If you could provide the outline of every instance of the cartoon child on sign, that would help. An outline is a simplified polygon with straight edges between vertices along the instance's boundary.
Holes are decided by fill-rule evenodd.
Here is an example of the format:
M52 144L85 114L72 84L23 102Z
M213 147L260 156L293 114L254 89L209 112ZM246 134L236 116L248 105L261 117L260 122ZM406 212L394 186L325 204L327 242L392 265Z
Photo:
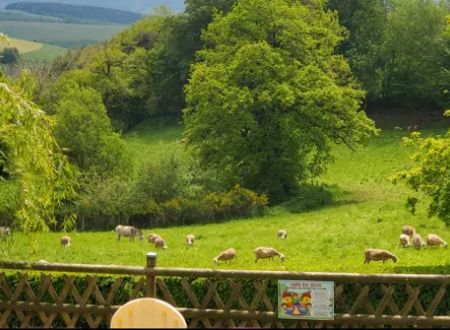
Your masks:
M311 316L310 310L312 305L311 302L311 292L309 291L304 292L300 295L296 292L288 292L287 290L282 293L282 302L281 306L284 312L288 315L307 316Z
M294 301L292 296L290 292L286 291L284 291L282 295L282 302L281 307L282 307L284 312L288 315L292 315L292 314L294 310Z
M312 306L311 302L312 298L310 290L306 292L302 293L300 300L300 315L305 316L311 316L311 306Z

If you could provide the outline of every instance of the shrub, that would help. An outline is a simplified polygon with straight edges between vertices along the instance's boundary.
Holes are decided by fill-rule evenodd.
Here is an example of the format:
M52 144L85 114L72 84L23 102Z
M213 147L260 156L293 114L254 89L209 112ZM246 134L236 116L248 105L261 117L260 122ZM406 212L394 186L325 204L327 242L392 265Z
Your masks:
M5 64L15 64L19 62L20 58L19 51L15 47L13 48L6 48L1 52L0 53L0 63Z

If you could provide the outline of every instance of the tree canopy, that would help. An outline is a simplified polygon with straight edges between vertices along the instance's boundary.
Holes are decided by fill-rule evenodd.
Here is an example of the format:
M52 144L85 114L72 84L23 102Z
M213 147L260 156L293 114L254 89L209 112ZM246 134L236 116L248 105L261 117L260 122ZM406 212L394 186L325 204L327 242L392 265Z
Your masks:
M362 143L377 132L373 123L360 108L364 94L353 77L346 61L340 56L335 54L336 47L343 37L343 31L334 14L324 11L321 1L312 1L308 6L299 1L275 0L269 2L261 0L242 0L235 5L229 14L217 14L203 35L206 48L196 53L200 61L192 66L190 79L186 89L187 108L183 111L186 128L185 134L193 151L200 158L202 166L215 168L219 172L228 187L237 183L261 193L268 193L272 201L279 201L295 194L299 182L323 172L331 158L330 143L343 143L353 148Z

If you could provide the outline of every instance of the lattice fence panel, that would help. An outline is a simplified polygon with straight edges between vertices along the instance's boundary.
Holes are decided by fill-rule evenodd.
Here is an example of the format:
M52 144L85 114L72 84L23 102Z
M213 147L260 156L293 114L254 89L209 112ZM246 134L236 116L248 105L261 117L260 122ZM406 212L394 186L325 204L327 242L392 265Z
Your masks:
M145 279L129 277L100 277L89 275L81 277L64 275L55 277L50 275L30 276L26 274L19 274L10 278L4 273L0 273L0 328L56 327L61 328L92 328L107 327L114 312L122 304L137 297L144 297L145 287Z
M157 297L166 301L180 309L185 317L190 328L235 328L239 327L262 328L351 328L420 327L450 327L450 291L448 285L441 281L433 284L422 284L418 281L400 284L384 283L366 283L356 277L353 281L341 282L336 278L335 295L335 307L336 317L334 321L281 320L277 318L277 280L258 279L256 271L251 278L233 277L227 278L198 276L193 269L191 277L157 276L155 285ZM148 278L141 276L54 275L33 272L29 273L8 274L0 273L0 328L32 327L89 328L108 327L112 315L119 306L131 300L145 295Z
M368 283L336 283L335 292L335 310L337 315L335 321L305 321L277 319L277 282L265 280L205 279L170 278L165 280L158 279L157 284L158 290L156 296L178 307L191 309L190 313L185 313L190 328L231 328L240 327L263 328L352 328L417 327L427 321L422 318L418 324L411 317L427 317L448 315L450 304L450 293L446 285L427 285ZM440 327L439 323L433 326ZM216 313L210 311L221 311ZM209 309L209 314L205 313Z

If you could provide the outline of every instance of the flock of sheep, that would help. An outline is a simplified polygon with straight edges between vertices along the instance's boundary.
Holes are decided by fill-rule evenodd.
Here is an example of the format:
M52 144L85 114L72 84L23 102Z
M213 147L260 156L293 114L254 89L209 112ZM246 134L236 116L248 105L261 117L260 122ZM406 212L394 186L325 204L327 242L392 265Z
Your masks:
M402 232L399 238L399 245L402 247L407 247L414 246L417 250L427 246L434 247L438 247L442 246L446 248L448 247L448 244L441 238L437 235L431 233L427 235L427 239L425 242L419 233L417 233L415 228L408 225L402 226ZM365 258L364 263L368 263L371 261L383 261L383 263L387 260L391 259L394 263L398 260L396 256L390 252L386 250L376 249L367 249L364 254Z
M115 229L117 236L117 241L120 241L121 237L129 237L129 241L133 241L136 236L142 241L144 239L144 235L140 230L133 226L118 225ZM267 259L271 260L277 256L282 261L284 261L284 255L271 247L259 247L254 250L256 263L259 259ZM229 261L236 258L237 254L235 248L230 248L219 253L213 260L216 264L220 261ZM152 233L147 236L148 242L154 244L155 248L168 249L168 247L164 239L159 234ZM192 234L188 234L185 238L186 247L192 247L196 237ZM71 244L71 237L64 235L60 240L60 244L65 247L70 246ZM283 229L280 229L277 234L278 239L287 239L287 231Z
M402 229L399 239L399 245L404 248L414 246L417 250L427 246L434 247L438 247L442 246L447 249L448 244L441 238L438 235L430 233L425 241L420 234L416 232L416 229L406 224ZM364 253L365 258L364 263L367 264L371 261L381 261L392 260L397 263L398 258L392 253L386 250L378 249L367 249ZM140 230L133 226L118 225L115 229L118 242L122 236L128 237L131 242L136 237L143 241L144 235ZM271 260L275 257L279 257L280 261L284 261L285 256L272 247L257 247L254 251L256 263L260 259L267 259ZM230 248L219 253L213 260L216 264L220 261L229 261L235 259L237 255L235 248ZM152 233L147 236L148 242L154 244L155 248L168 249L166 242L159 234ZM0 226L0 236L2 240L6 240L11 234L10 228L6 226ZM60 244L64 247L71 246L71 238L66 235L61 237ZM188 247L192 247L196 237L192 234L185 236L185 242ZM277 233L277 239L287 239L287 231L281 228Z
M129 240L134 240L134 237L139 237L142 241L144 237L143 233L135 227L131 226L118 225L115 230L116 230L118 242L122 236L129 237ZM277 255L281 261L284 261L284 255L271 247L259 247L254 250L256 263L260 259L272 259ZM220 261L229 261L236 258L237 254L235 248L230 248L219 253L213 260L216 264ZM154 233L150 233L147 238L149 243L155 244L155 248L169 249L164 239L159 235ZM188 234L185 238L186 247L192 247L196 237L192 234ZM280 229L277 234L278 239L287 239L287 230Z

